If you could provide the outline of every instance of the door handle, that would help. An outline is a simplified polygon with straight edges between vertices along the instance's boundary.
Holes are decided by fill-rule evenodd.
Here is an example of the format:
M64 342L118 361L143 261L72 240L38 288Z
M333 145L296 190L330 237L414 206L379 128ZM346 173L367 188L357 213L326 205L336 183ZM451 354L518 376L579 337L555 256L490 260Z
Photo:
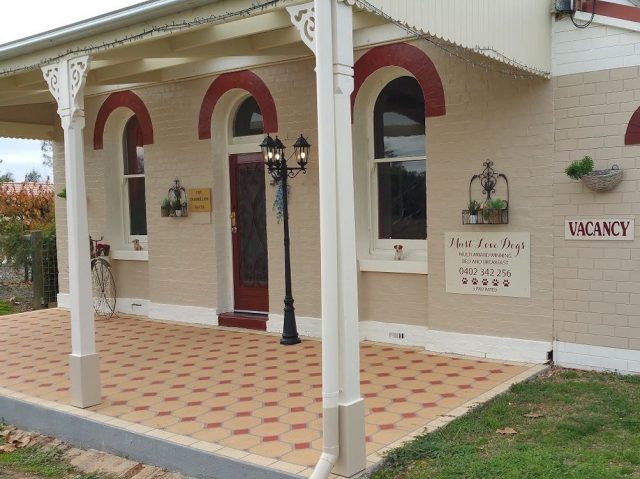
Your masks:
M238 231L237 230L236 212L232 211L230 215L231 229L232 233L236 233Z

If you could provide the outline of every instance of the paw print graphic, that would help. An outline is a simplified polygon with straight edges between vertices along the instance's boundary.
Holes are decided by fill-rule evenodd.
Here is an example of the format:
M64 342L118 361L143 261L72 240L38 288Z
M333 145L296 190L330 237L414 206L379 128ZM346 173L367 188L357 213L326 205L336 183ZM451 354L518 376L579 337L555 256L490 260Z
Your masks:
M462 284L466 285L468 282L468 278L464 277L463 279L462 277Z
M488 284L488 280L487 278L483 278L482 283L485 286L489 285Z
M504 279L503 283L504 287L509 287L510 283L508 279Z
M478 283L478 279L477 278L473 278L472 280L472 284L475 285L479 284Z
M492 283L494 287L497 287L499 284L499 280L497 279L493 279Z

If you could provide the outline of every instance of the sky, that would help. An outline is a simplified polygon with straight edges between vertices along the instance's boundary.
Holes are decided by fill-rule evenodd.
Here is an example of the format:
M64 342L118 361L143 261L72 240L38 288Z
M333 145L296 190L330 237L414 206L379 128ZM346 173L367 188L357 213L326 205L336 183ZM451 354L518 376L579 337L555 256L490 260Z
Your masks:
M115 10L143 2L132 0L109 0L105 1L91 0L21 0L15 3L6 0L2 2L2 28L0 28L0 44L3 44L99 15ZM40 172L44 178L52 175L51 170L42 166L42 155L40 149L40 141L0 138L0 157L3 161L0 165L0 175L10 171L18 182L23 180L26 172L34 168Z

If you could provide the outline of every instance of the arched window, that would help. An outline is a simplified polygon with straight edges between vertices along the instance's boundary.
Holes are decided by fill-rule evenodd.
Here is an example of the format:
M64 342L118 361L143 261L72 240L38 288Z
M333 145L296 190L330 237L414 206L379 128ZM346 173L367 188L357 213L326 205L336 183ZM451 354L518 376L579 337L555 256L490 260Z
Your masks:
M253 96L250 96L243 101L239 107L236 114L233 125L233 136L237 137L258 135L264 133L263 116L257 102Z
M145 190L145 178L143 136L142 129L135 115L127 121L123 135L123 176L125 213L128 209L127 233L130 239L139 239L146 242L147 228Z
M373 127L374 137L374 156L373 160L375 173L371 190L373 195L374 221L377 225L376 237L379 243L389 240L427 240L426 207L426 154L424 96L418 83L413 77L403 76L390 81L382 90L377 98L374 109ZM390 245L379 244L382 249Z

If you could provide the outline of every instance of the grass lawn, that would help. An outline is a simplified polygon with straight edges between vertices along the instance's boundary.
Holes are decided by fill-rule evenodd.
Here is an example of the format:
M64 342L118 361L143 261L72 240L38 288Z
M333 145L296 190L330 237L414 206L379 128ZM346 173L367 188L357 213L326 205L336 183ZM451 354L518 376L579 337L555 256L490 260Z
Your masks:
M0 300L0 316L2 315L6 315L11 314L15 312L14 306L10 303L2 300Z
M562 479L640 478L640 377L555 369L532 381L514 386L504 394L432 434L426 434L387 454L383 467L372 474L370 479ZM501 434L496 431L511 427L518 434Z
M44 478L67 479L110 479L107 477L80 473L63 459L61 450L49 447L37 446L18 449L12 452L4 453L0 452L0 478L19 479L39 479ZM0 445L4 443L4 439L0 437ZM0 431L4 427L0 425Z

